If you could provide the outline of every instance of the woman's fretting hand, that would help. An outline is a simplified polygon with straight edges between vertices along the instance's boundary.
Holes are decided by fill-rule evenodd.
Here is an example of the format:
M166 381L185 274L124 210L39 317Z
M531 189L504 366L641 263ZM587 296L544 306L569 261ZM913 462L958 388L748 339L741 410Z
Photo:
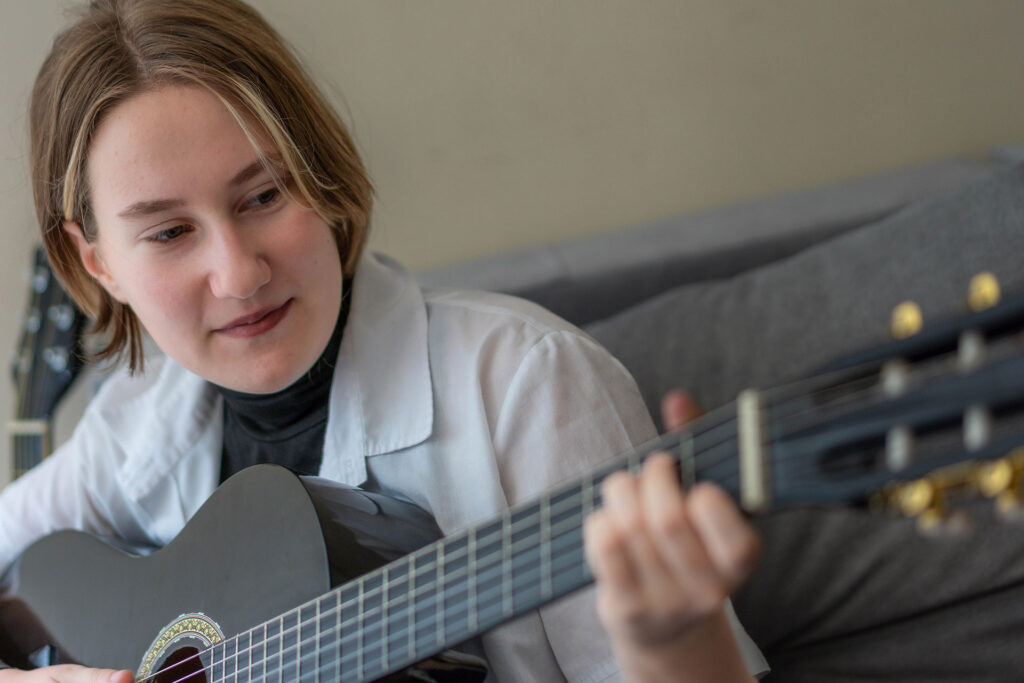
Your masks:
M597 581L597 609L627 680L644 681L727 680L750 680L725 613L725 601L750 575L758 557L759 540L731 499L717 485L699 484L687 493L683 491L674 462L665 454L654 454L648 459L638 477L619 472L608 477L602 487L604 506L589 517L585 527L586 554ZM699 407L683 392L673 392L666 396L662 406L665 426L673 430L699 414Z

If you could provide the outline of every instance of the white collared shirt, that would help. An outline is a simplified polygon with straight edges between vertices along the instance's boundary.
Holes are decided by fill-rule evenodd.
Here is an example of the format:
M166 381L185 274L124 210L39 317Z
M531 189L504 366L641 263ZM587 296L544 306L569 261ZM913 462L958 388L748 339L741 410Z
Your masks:
M355 486L368 481L428 509L446 535L483 521L564 481L576 479L655 435L653 425L631 377L623 367L581 331L531 303L501 295L455 290L420 290L412 277L388 257L366 254L356 273L351 306L332 383L321 475ZM70 439L53 456L0 493L0 567L6 566L34 539L63 527L162 545L170 542L218 485L223 413L220 396L208 383L166 358L153 358L139 377L120 372L106 382ZM595 613L592 590L585 590L492 631L483 638L494 681L616 681L617 668ZM733 618L744 658L753 674L768 669L760 653Z

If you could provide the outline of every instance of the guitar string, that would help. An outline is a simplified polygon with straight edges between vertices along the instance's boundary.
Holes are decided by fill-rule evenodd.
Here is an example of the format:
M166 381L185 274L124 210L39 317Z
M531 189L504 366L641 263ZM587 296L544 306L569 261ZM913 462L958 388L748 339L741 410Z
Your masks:
M520 520L519 527L528 526L533 526L537 514L532 514ZM572 531L578 529L579 525L579 520L577 519L571 518L562 524L563 527L567 525L571 527ZM367 613L364 613L361 618L365 621L370 617L374 615L381 610L375 609ZM413 571L422 573L427 570L433 570L437 568L431 565L428 565ZM458 553L454 553L449 556L449 561L452 562L461 559ZM302 628L308 622L300 622L293 628L297 630ZM563 503L570 501L573 503L571 507L576 507L575 500L576 495L571 499L566 499ZM354 625L350 619L342 625L346 627ZM461 574L466 573L466 571L462 570L455 575L455 578L461 578ZM351 607L351 603L347 605L343 605L339 608L342 612L346 607ZM516 547L515 551L517 555L523 550L519 547ZM416 577L414 572L411 578L411 582L414 583ZM299 647L307 641L301 641L303 642L297 643L295 647ZM522 529L516 529L514 525L512 533L514 533ZM410 578L403 578L402 581L410 581ZM240 637L236 637L236 640L247 634L242 633ZM429 586L424 587L420 590L427 590ZM559 510L553 514L558 514L563 511ZM214 662L214 666L223 662ZM492 566L499 566L495 563L492 563ZM532 546L529 550L533 549L536 546ZM522 541L519 545L523 545ZM560 533L554 535L561 535ZM371 594L375 592L372 590ZM398 616L402 616L400 613ZM256 629L252 629L253 632ZM284 633L279 635L284 635Z
M429 600L429 595L425 606L416 602L415 587L413 587L409 597L403 595L401 599L408 604L409 611L400 611L395 614L395 621L400 622L408 616L411 617L412 610L423 609L425 612L431 610L434 606ZM339 669L345 662L345 657L338 659L333 649L339 647L342 643L329 643L324 645L318 645L316 650L306 656L301 656L296 663L297 666L309 657L318 657L325 652L335 656L335 660L327 663ZM416 648L414 628L411 639L405 635L410 629L403 629L393 632L387 632L379 640L382 647L385 641L390 642L396 640L400 642L406 642L410 648ZM532 577L542 572L530 558L528 558L522 562L528 562L526 571L518 573L520 580L525 580L529 583L535 583ZM315 639L311 641L307 639L299 642L283 651L277 653L270 657L276 656L280 658L286 654L290 654L291 650L299 648L303 645L317 642ZM251 661L251 650L261 646L258 644L246 649L237 651L233 656L237 659L239 655L249 652ZM582 548L576 543L568 552L578 558ZM424 624L424 620L420 620L419 627L422 629L424 625L429 626L438 620L432 617ZM485 597L502 589L500 584L492 589L481 594ZM249 666L236 669L235 674L250 670L253 667L258 665L250 664ZM502 571L499 565L492 564L490 568L494 570L492 574ZM553 558L560 558L565 555L565 551L559 551L553 554ZM447 612L453 611L458 607L468 602L464 601L457 604L455 608L448 609ZM486 604L493 606L498 604L498 600L492 600ZM385 624L381 624L378 628L383 632L387 629ZM406 577L402 580L407 583L413 583L409 577ZM271 669L264 674L273 674L278 669ZM323 633L329 634L336 629L333 627ZM265 666L267 662L266 658L259 665ZM558 534L554 538L560 537L565 534ZM411 623L415 624L415 619L410 619ZM292 665L291 660L286 665ZM553 561L552 566L558 562ZM484 581L490 577L484 577ZM351 655L347 658L351 661ZM413 663L412 659L407 663ZM308 622L303 622L303 624L308 624ZM388 608L385 604L384 609ZM552 545L558 545L556 542ZM219 664L226 660L222 660Z
M318 658L326 662L318 668L314 665L313 674L318 675L320 671L332 668L338 673L351 671L353 658L357 658L359 653L345 652L339 641L320 644L315 640L307 639L296 644L264 656L262 661L237 668L224 675L249 674L251 679L252 673L276 659L282 661L288 655L292 655L302 644L316 644L316 649L298 657L294 662L290 659L263 671L264 676L272 675L285 666L297 665L301 669L302 663ZM414 623L413 629L403 627L392 631L383 623L369 630L380 637L372 641L370 651L384 653L387 642L406 646L397 649L407 652L399 667L414 663L431 654L438 643L432 639L429 652L419 645L415 632L433 627L438 621L435 610L430 617ZM435 606L429 599L419 603L405 602L411 609L395 612L395 623L402 624L408 623L408 617L418 609L428 612L434 610ZM481 592L480 597L486 603L479 611L483 613L503 602L500 595L503 587L499 584ZM388 660L369 668L360 666L357 659L356 674L364 678L370 674L377 676L389 669L395 668L396 664ZM528 564L529 570L517 575L518 580L536 584L536 576L542 572L535 564ZM469 610L462 610L470 602L467 598L446 609L446 614L465 614L464 620L468 622ZM578 558L582 557L582 546L577 543L572 549L558 554L557 559L567 556ZM331 627L321 632L321 636L329 636L338 629ZM552 573L554 581L568 570L562 569ZM502 571L500 567L492 565L492 574L496 576ZM258 644L248 649L256 649L263 646ZM461 636L452 636L452 640L461 639ZM246 653L244 648L239 654ZM344 653L339 656L339 649Z
M435 571L439 567L433 563L427 563L412 570L411 574L399 579L404 583L415 583L416 579ZM553 533L552 537L559 537L570 531L574 531L580 528L582 515L577 515L561 521L557 533ZM513 535L527 529L534 527L537 514L531 514L520 519L509 528L509 534ZM578 494L560 501L558 507L553 509L553 517L578 508ZM354 620L350 619L342 623L342 629L355 626L361 621L367 621L382 611L378 607L364 612ZM536 549L535 537L527 537L515 545L515 554L521 558L525 552ZM466 556L465 551L457 551L447 555L446 566L460 561ZM503 532L498 531L488 536L481 537L480 543L485 545L499 541ZM446 576L446 581L454 581L468 574L468 563L466 568L462 568ZM337 611L342 614L347 610L351 611L353 603L347 602L322 614L330 615ZM432 545L413 553L402 559L411 561L416 554L426 554L435 552ZM328 596L324 595L288 612L297 616L303 608L308 608L317 600L321 600ZM383 587L364 592L364 600L370 600L383 591ZM230 639L237 640L264 626L259 625ZM303 621L283 632L299 630L311 622ZM164 675L176 666L185 666L187 658L160 673ZM433 586L426 584L415 588L420 591L427 591ZM490 567L500 571L501 564L498 562L491 562ZM493 554L477 559L485 561L497 556ZM409 616L402 612L396 613L396 617ZM340 592L351 584L333 590ZM209 666L221 664L222 660L214 662ZM155 676L139 679L139 683ZM529 547L523 548L527 543L533 543ZM722 443L716 447L721 447L728 444ZM307 640L295 645L305 644ZM461 540L460 536L452 540ZM198 654L189 659L194 659Z
M450 594L431 594L416 602L416 591L427 591L429 586L415 587L415 576L401 577L399 584L408 584L413 590L402 594L396 602L402 608L391 611L395 604L382 604L365 612L354 620L344 621L342 627L353 626L360 621L364 621L388 609L386 618L397 624L412 622L421 629L437 622L436 602L445 603L445 614L459 613L470 603L467 590L459 591L458 596L467 598L453 601ZM234 669L232 673L237 675L260 665L265 666L272 658L280 658L293 653L304 645L317 644L316 650L298 658L298 662L327 653L334 655L336 647L345 652L346 639L350 645L353 636L344 636L337 642L318 645L316 638L300 640L298 636L303 626L310 627L313 620L307 620L279 632L270 638L284 639L285 635L294 631L297 636L297 642L269 655L264 655L263 662ZM576 515L553 527L552 540L552 568L565 556L582 559L582 543L579 535L567 536L572 532L579 530L579 520L584 515ZM517 581L535 585L534 577L543 571L526 553L539 547L535 544L525 549L519 547L533 539L525 539L516 546L514 563L525 567L513 570ZM405 627L390 631L387 622L381 622L372 627L362 629L362 633L380 631L383 635L375 641L378 649L382 649L385 642L397 641L415 647L415 634ZM478 593L478 601L484 606L477 611L482 612L501 603L502 584L498 583ZM489 580L502 574L501 562L492 562L476 573L480 578L477 585L487 585ZM203 670L210 670L217 666L223 666L231 660L265 645L257 643L228 654L222 659L211 662ZM349 652L330 663L340 668L347 668L358 653ZM352 608L352 602L337 608L331 608L320 613L320 619L331 616L338 609L343 613L346 607ZM416 621L408 618L419 610L431 613L429 619ZM284 666L291 666L294 662L289 660L276 668L265 671L263 675L271 675ZM258 630L265 627L265 623L231 640L240 640ZM321 631L321 638L339 629L333 626ZM465 574L466 569L460 569L454 576ZM188 680L193 673L178 681ZM271 639L266 637L264 644Z
M335 651L339 646L343 652L344 637L340 642L318 645L315 651L302 655L295 660L281 663L279 667L264 670L263 675L268 676L278 672L282 667L294 665L301 669L301 663L311 658L316 658L326 653L335 658L319 669L314 666L313 675L317 675L322 668L333 667L337 670L345 669L356 653L338 656ZM421 609L432 616L418 623L420 629L431 626L437 622L435 606L432 601L444 596L428 596L422 603L415 603L415 588L408 598L402 595L403 609L394 613L394 623L405 624L410 611ZM375 647L383 652L386 644L394 641L407 643L411 647L416 647L415 632L404 628L393 631L387 629L387 624L381 622L368 631L381 631L381 635L375 642ZM305 639L265 657L262 662L237 668L230 673L236 677L240 674L250 672L258 666L265 666L273 658L282 659L307 644L316 644L316 639ZM517 574L518 579L532 585L536 585L534 577L542 572L530 557L520 561L526 565L526 570ZM486 606L497 606L502 600L497 594L503 589L500 584L490 588L479 594L485 607L481 612L486 610ZM561 559L568 554L575 558L580 558L583 549L577 536L568 540L572 545L568 550L560 549L552 554L553 558ZM207 668L224 663L240 655L262 646L258 644L239 650ZM459 608L470 603L468 599L456 603L452 608L446 609L446 613L461 611ZM488 568L492 577L501 572L500 564L492 563ZM553 545L559 545L556 539L564 539L565 532L553 534ZM374 669L368 670L377 676L395 665L388 665L385 669L378 671ZM320 633L328 635L335 631L335 626ZM578 529L578 522L567 522L574 530ZM374 613L389 607L384 605L380 608L375 608L370 611ZM369 672L360 669L356 675L364 675ZM480 583L485 584L490 576L485 576ZM406 576L403 581L407 583L414 583ZM297 626L288 630L300 630ZM453 636L450 640L456 640L459 636ZM308 620L301 625L309 625ZM274 637L284 637L282 633ZM556 559L551 566L558 564ZM422 653L415 656L428 656Z
M403 577L399 580L413 586L412 591L407 598L404 594L401 599L408 603L409 610L398 611L393 616L396 621L403 619L407 616L411 616L411 611L421 608L423 605L417 605L415 598L415 575ZM415 646L405 635L406 629L387 634L387 641L394 640L409 642L410 648ZM337 646L332 643L325 646L318 645L316 651L309 656L316 657L325 651L333 655L333 648ZM540 573L542 571L532 564L532 560L528 558L526 561L531 563L527 565L528 568L533 567L532 571L530 569L524 574L521 570L518 575L529 579L531 575ZM282 657L286 654L290 654L292 650L300 648L303 645L311 643L307 640L301 640L294 645L281 652L277 653L277 657ZM249 648L236 651L235 655L229 655L237 658L241 654L249 653L251 658L251 650L261 646L258 644ZM578 520L572 519L566 521L562 526L568 525L574 530L578 529ZM499 591L503 588L500 585L480 596L485 599L489 593L494 593ZM489 568L493 570L493 574L501 571L500 566L493 562ZM368 613L363 615L364 620L382 609L375 609ZM342 659L333 663L337 666L343 666L347 663L343 656ZM300 631L302 626L306 625L310 622L300 622L293 628ZM561 557L565 552L556 552L552 554L554 558ZM579 547L577 546L569 551L575 554L579 555ZM435 606L428 600L425 609L431 609ZM282 639L286 633L293 629L289 629L278 634ZM496 600L488 602L484 600L485 603L492 605L498 604ZM557 538L563 535L562 533L555 533L552 538ZM223 664L225 660L211 664L211 667L216 665ZM332 627L325 632L329 634L336 629ZM447 610L449 612L465 603L459 603L454 608ZM236 669L236 673L247 670L248 668ZM379 628L382 630L386 627L382 623ZM260 665L266 666L266 658ZM268 673L270 674L274 673L275 669L271 669ZM428 625L437 619L431 618ZM516 550L517 555L521 552L518 547ZM346 626L351 625L351 620L344 625ZM344 640L336 645L344 645ZM485 581L488 577L485 576L481 578ZM301 657L299 661L306 659L306 657ZM345 605L338 609L344 610ZM420 589L426 590L427 586ZM347 660L351 661L351 655ZM381 608L386 609L387 605ZM291 662L287 663L290 667ZM385 640L382 638L381 643ZM330 610L327 614L331 614Z
M692 435L695 440L698 438L723 426L731 425L735 423L735 419L730 418L726 421L717 423L710 428ZM654 440L645 445L648 449L656 446L667 447L674 445L678 445L679 436L667 443L665 437ZM698 454L694 460L709 460L713 450L717 450L717 446L727 442L731 438L731 434L726 440ZM519 527L532 525L536 515L531 515L520 520ZM720 460L731 457L733 450L731 449L722 453L716 460ZM461 553L453 553L449 556L449 562L457 561L461 559ZM436 569L430 564L420 568L421 572ZM641 453L634 453L634 459L638 459L644 455ZM715 412L720 412L723 410L729 410L730 406L725 406ZM511 534L521 530L521 528L517 529L513 525ZM374 597L373 594L377 591L371 591L366 597ZM347 607L351 605L342 605L339 609L343 611ZM343 627L352 626L352 622L346 622ZM295 628L301 628L302 624L297 624ZM637 450L644 451L644 446ZM297 608L292 612L296 612L301 608ZM179 662L180 666L186 662ZM363 617L364 619L369 616L368 614ZM616 467L613 469L620 469L620 467Z
M678 442L681 440L678 436L674 439L667 439L663 436L655 439L645 445L647 449L659 447L664 448L670 448L673 446L678 446ZM728 418L727 420L719 422L701 432L685 433L695 439L724 426L732 426L736 422L734 418ZM701 459L708 460L712 450L716 450L717 446L725 442L721 442L698 454L694 458L695 463ZM802 380L764 393L781 393L788 389L792 389L804 383ZM636 451L626 460L642 460L645 456L645 447L643 446ZM532 514L520 520L520 526L533 526L536 514ZM872 378L862 378L849 383L851 385L860 384L875 384ZM715 460L720 461L733 455L733 449L720 454ZM705 418L709 418L717 412L727 411L732 407L727 405L708 414ZM413 571L432 571L437 568L429 564ZM460 553L453 553L449 558L449 562L461 560ZM837 387L833 386L826 386L824 391L833 392L837 391ZM816 411L802 409L801 405L797 407L799 411L804 413ZM351 607L351 605L342 605L337 609L343 612L346 607ZM574 519L572 522L574 530L578 526L578 522ZM341 626L345 627L353 625L350 620ZM297 624L294 628L301 629L305 622ZM806 381L821 381L821 378L810 378ZM374 597L374 591L370 591L366 597ZM854 400L855 397L847 395L845 400ZM365 620L370 614L366 614L361 617ZM386 588L382 585L381 589L374 589L382 591ZM430 586L425 586L421 590L427 590ZM297 612L301 608L297 608L291 612ZM735 479L737 475L733 475L730 479ZM713 466L718 463L714 462L710 464ZM486 536L484 543L488 542ZM239 638L244 633L234 638ZM613 469L621 469L621 467L617 467ZM729 436L726 441L733 437ZM296 647L302 644L297 643ZM596 477L593 482L596 483ZM179 662L180 665L185 662ZM141 682L146 679L140 679ZM853 392L856 394L861 392ZM570 501L573 499L565 499ZM415 575L411 578L415 579ZM778 410L778 405L775 409ZM515 530L510 533L515 533ZM165 670L162 674L168 670Z
M674 442L677 446L681 436L690 433L686 432L682 434L665 434L650 440L635 450L631 455L635 458L645 457L646 453L645 449L652 449L659 445L664 448L671 448ZM720 421L701 431L693 433L694 440L709 435L713 435L724 427L730 426L735 420ZM518 526L514 525L510 528L510 533L517 533L522 531L525 526L529 526L535 518L535 513L517 520ZM706 458L710 455L710 451L723 445L727 445L732 437L727 435L708 448L705 452L697 454L696 458ZM617 456L610 464L606 464L605 468L614 471L624 468L619 463L626 462L630 457ZM182 660L160 673L165 673L175 666L184 666L198 654ZM450 561L457 561L461 559L464 551L459 551L445 557ZM706 418L729 410L730 406L725 405L707 414ZM431 544L426 547L420 549L409 555L406 559L420 552L426 553L431 552L435 544ZM494 535L481 538L482 543L494 542ZM462 537L453 537L449 539L443 539L441 542L458 540ZM375 591L371 591L364 597L369 598L375 597ZM596 482L600 470L589 478ZM728 459L728 452L724 452L719 459ZM427 565L422 569L427 570L433 569L432 565ZM298 611L304 605L293 609L289 613ZM148 678L142 678L136 683L141 683ZM559 491L555 491L548 495L557 495ZM505 514L510 516L513 511L509 510ZM707 421L703 418L701 424Z

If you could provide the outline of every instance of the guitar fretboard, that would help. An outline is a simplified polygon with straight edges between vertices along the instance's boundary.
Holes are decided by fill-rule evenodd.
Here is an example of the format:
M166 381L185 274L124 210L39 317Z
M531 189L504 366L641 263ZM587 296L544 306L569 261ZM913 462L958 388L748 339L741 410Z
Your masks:
M581 481L563 487L530 504L514 508L493 521L429 545L261 625L215 645L209 652L212 681L368 681L407 667L591 583L592 577L583 552L583 521L600 503L600 484L610 473L624 469L637 471L651 449L667 450L681 461L684 479L710 479L733 491L737 488L736 441L731 419L718 428L663 437ZM701 453L700 467L694 467L694 453Z
M12 457L12 478L16 479L40 463L51 450L51 428L49 422L45 420L20 420L9 423L9 431L11 435Z

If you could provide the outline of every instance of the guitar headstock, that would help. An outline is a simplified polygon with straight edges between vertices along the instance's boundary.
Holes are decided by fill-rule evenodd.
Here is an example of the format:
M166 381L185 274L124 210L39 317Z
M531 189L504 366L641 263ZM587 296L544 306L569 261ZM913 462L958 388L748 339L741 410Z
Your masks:
M999 302L998 284L987 274L973 280L968 297L971 312L931 324L922 324L920 309L910 303L899 306L893 316L894 341L835 362L810 378L764 395L772 506L836 503L861 504L919 518L923 526L934 526L946 517L957 498L979 496L993 497L1004 512L1016 509L1024 494L1024 295Z
M29 277L29 294L18 345L11 362L12 377L17 391L16 420L50 420L57 404L72 384L84 366L83 337L86 318L63 289L51 270L44 249L36 248Z

